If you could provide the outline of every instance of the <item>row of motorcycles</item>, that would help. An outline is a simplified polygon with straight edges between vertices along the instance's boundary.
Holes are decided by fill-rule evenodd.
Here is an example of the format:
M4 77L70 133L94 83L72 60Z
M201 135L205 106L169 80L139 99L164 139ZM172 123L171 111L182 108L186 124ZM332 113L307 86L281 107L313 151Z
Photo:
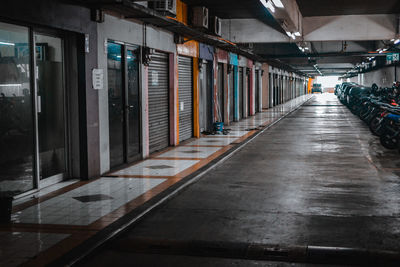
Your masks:
M400 82L395 82L392 87L380 88L375 84L370 87L361 86L355 83L345 82L335 87L335 93L342 104L346 105L350 109L352 113L360 117L369 127L372 133L380 138L380 142L385 148L392 149L398 149L400 153Z

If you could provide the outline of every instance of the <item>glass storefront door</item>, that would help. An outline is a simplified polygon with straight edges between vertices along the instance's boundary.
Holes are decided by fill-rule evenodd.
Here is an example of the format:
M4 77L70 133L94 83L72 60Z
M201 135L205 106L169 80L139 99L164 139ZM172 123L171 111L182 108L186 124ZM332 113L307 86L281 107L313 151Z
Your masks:
M126 49L126 77L127 75L126 84L127 89L126 92L127 97L126 102L127 130L127 161L129 162L137 159L141 151L140 140L140 110L139 77L139 59L138 61L139 52L138 47L127 46Z
M110 41L107 46L108 58L108 67L107 71L108 75L109 127L110 168L114 168L123 164L137 160L140 156L141 147L140 144L140 111L139 88L139 63L138 58L139 47L128 46Z
M62 180L66 175L67 169L66 158L66 131L64 63L63 38L36 33L31 28L0 22L0 192L5 192L16 195Z
M32 86L30 81L31 57L29 37L29 28L4 23L0 23L0 192L6 192L16 195L34 188L34 134L32 100Z
M64 101L64 76L63 41L61 38L39 34L34 34L35 46L35 60L37 100L38 141L39 153L39 166L40 180L51 178L61 181L66 171L66 126Z

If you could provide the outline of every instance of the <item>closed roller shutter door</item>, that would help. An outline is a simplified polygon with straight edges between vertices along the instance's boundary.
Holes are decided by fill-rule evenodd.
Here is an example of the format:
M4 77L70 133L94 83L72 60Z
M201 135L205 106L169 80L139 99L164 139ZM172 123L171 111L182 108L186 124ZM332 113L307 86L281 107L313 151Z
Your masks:
M234 118L234 76L233 69L229 74L229 121L232 122Z
M193 95L192 62L192 58L180 56L179 55L178 60L179 94L179 142L189 139L193 136Z
M148 73L148 83L149 119L149 149L150 153L165 148L169 146L169 70L169 56L165 53L156 52L151 57Z
M241 66L239 69L239 102L239 119L242 119L244 115L243 106L243 69Z

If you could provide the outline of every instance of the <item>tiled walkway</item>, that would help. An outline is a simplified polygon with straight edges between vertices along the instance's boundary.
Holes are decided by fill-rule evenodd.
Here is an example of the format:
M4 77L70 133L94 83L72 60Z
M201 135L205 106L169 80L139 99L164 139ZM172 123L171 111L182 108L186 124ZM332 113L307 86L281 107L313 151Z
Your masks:
M152 156L148 159L123 169L111 173L107 176L95 180L70 183L65 187L43 195L38 198L14 205L12 224L0 226L0 266L14 266L23 263L30 265L43 265L52 261L69 251L133 210L189 175L200 169L232 148L256 133L259 126L267 126L298 107L312 96L302 96L280 106L261 112L256 115L226 127L232 130L226 135L214 135L190 140L177 147L173 147Z

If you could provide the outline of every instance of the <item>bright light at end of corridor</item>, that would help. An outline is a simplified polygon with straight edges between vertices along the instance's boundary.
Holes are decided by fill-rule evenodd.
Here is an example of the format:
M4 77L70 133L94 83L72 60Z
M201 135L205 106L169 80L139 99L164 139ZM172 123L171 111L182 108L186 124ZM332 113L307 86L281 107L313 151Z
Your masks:
M316 79L315 83L321 84L322 89L324 90L324 88L335 88L336 84L342 83L339 80L339 76L317 76Z

